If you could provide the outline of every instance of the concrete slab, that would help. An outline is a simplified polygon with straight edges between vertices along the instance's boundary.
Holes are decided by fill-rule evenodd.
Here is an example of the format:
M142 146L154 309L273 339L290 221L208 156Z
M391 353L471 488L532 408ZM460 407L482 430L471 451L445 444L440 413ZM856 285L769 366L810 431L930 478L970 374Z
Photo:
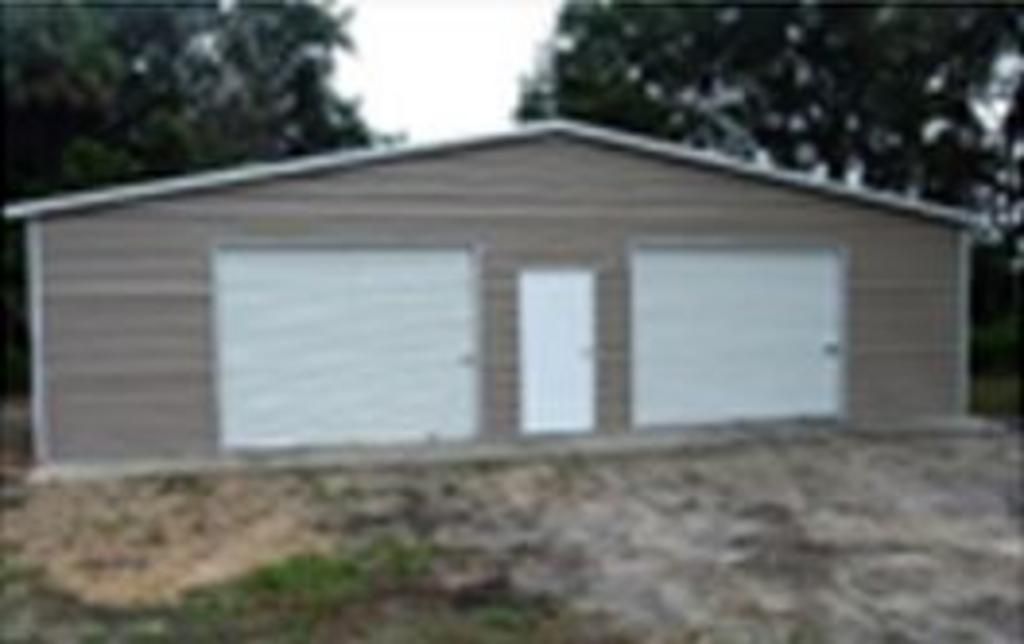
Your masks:
M393 467L473 463L513 462L541 459L640 454L673 450L700 450L740 444L823 440L839 436L889 440L909 440L940 436L969 438L1003 434L1010 429L1005 424L972 417L946 417L880 425L862 426L817 421L743 422L595 435L562 435L522 437L504 441L488 440L454 443L407 444L388 446L342 446L338 447L227 453L215 459L176 459L123 462L90 462L51 464L34 468L27 479L31 485L57 481L98 480L137 477L218 473L255 469L272 470Z

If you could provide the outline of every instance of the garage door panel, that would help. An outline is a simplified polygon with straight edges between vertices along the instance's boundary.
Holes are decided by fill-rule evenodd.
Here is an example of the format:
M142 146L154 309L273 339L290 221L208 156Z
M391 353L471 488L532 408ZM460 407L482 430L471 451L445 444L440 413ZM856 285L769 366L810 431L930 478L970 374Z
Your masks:
M331 443L375 443L469 436L475 423L475 376L470 362L475 339L469 253L464 251L250 250L228 250L218 255L218 283L223 431L225 444L238 447L300 445Z
M833 352L840 339L839 258L829 250L702 249L648 249L637 252L633 259L634 422L641 426L751 418L798 416L830 416L838 414L838 361Z

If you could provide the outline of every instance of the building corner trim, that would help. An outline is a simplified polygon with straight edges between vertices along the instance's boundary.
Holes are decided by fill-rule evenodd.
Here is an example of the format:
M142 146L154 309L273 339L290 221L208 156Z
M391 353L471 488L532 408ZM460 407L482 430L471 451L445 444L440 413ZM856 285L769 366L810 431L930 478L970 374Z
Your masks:
M958 346L959 363L957 367L957 373L956 412L967 416L970 412L970 392L971 380L970 373L971 351L971 284L972 250L973 242L971 233L965 230L960 232L958 253L959 257L957 293L958 309L957 313L959 329Z
M25 257L27 273L27 301L29 316L31 411L31 418L33 445L36 464L47 464L51 462L51 450L46 399L46 386L44 350L44 336L42 232L41 223L37 221L29 221L26 226L25 237Z

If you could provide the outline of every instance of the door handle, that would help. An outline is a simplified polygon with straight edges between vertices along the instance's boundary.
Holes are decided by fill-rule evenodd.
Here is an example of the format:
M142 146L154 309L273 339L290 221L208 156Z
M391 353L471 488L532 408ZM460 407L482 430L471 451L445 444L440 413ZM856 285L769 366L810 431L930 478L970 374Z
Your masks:
M838 341L832 340L834 341L826 341L823 345L823 350L826 355L833 356L838 356L841 351L841 346Z

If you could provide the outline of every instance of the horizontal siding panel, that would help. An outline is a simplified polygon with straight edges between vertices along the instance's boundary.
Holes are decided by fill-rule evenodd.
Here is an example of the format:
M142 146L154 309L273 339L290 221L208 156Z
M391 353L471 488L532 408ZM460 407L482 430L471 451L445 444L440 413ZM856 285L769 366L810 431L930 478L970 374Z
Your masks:
M192 279L175 280L129 279L116 280L112 277L97 279L84 275L79 275L72 278L51 282L47 294L47 298L60 298L68 300L80 299L85 301L82 306L88 306L88 302L100 297L121 299L127 297L143 299L152 298L162 299L187 297L191 298L205 296L210 292L205 277Z
M505 197L486 195L474 197L438 197L434 199L421 195L403 198L346 200L342 197L318 200L283 200L277 203L261 200L241 202L225 199L220 203L178 205L171 202L147 205L147 213L162 220L180 218L206 222L244 219L252 223L258 219L281 218L273 223L275 230L301 232L300 225L313 225L305 219L330 220L353 220L373 218L393 218L407 220L440 219L471 220L506 218L572 221L577 220L622 223L623 218L654 222L684 220L711 225L731 219L737 210L753 211L732 221L738 225L754 228L759 225L775 227L796 225L819 226L826 230L834 227L855 229L859 226L857 219L871 218L871 214L850 214L843 216L842 212L784 206L772 207L765 203L737 205L706 203L675 197L650 201L641 205L636 198L624 199L591 195L578 198L541 198L525 193ZM879 230L888 230L887 226L875 225Z
M106 271L113 271L127 262L147 273L165 273L186 270L193 270L206 265L194 256L181 254L182 249L193 249L203 247L186 239L178 239L161 247L152 245L136 237L124 237L118 239L119 243L110 248L89 248L81 246L65 253L54 254L51 260L54 275L68 276L73 268L101 275ZM154 236L174 236L173 228L166 221L162 227L152 229L147 235Z
M929 316L915 315L894 323L884 324L869 318L866 322L854 323L855 334L849 344L859 352L936 350L948 353L956 353L958 335L949 320L936 322L933 318L923 323L915 323L913 318Z
M46 349L46 357L49 363L48 374L90 374L115 373L133 377L139 373L174 373L178 371L207 372L210 359L208 342L202 341L187 341L179 339L164 339L157 335L125 334L123 343L116 346L111 343L99 343L89 346L84 342L70 342L63 340ZM178 334L179 338L186 334Z
M55 398L79 410L97 414L102 413L116 414L121 406L130 405L156 412L162 408L181 411L181 404L186 403L199 414L206 415L209 398L206 379L188 374L141 374L127 383L125 379L101 375L91 379L55 377L52 381L59 386L65 384L75 389ZM120 391L113 391L111 387L118 387Z
M921 342L914 344L882 345L852 349L848 352L854 360L865 358L873 359L882 357L900 360L919 361L946 361L955 359L955 352L948 346L936 343L930 344Z
M851 276L856 284L887 283L889 288L896 287L916 286L926 282L955 284L956 264L955 260L957 253L955 247L948 245L930 245L909 241L893 241L891 245L887 242L878 248L879 244L866 241L852 245L857 251L856 257L852 257Z
M107 289L113 292L123 290L127 284L133 289L150 283L155 288L165 288L170 285L184 285L193 290L197 287L203 287L204 293L209 272L205 261L155 263L135 260L129 256L120 257L108 254L102 261L94 263L86 259L65 259L48 274L43 286L45 294L76 289ZM193 255L202 250L190 247L182 247L179 253ZM130 274L124 274L124 266L133 267Z
M208 319L210 313L206 298L167 296L157 298L96 296L85 298L71 298L65 297L47 298L45 304L47 309L46 330L47 334L81 334L81 341L91 341L102 335L122 333L151 333L155 334L180 333L196 338L198 332L209 328Z
M923 293L942 293L950 296L952 284L947 281L932 280L928 281L917 281L907 280L903 281L891 280L886 281L880 280L853 280L848 283L853 290L869 293L894 294L906 296L912 296Z
M600 204L580 206L578 221L572 219L566 211L552 210L539 217L521 204L496 212L492 204L466 205L463 217L453 217L454 207L432 210L412 222L410 217L396 214L396 208L406 208L406 215L421 206L399 205L374 212L351 211L344 217L311 216L307 213L284 217L278 212L246 216L243 222L231 217L173 219L165 218L129 235L120 230L121 217L92 218L97 228L89 234L117 240L110 248L89 250L84 244L53 259L61 264L104 261L127 255L133 261L179 262L194 267L218 242L261 237L301 241L315 236L325 243L342 243L353 237L379 237L381 241L462 238L467 241L499 238L508 243L522 243L522 239L542 239L551 234L576 235L575 244L581 241L608 244L625 237L644 239L665 237L673 241L749 237L771 242L799 241L873 245L878 236L890 234L884 226L867 233L864 219L829 224L817 216L798 223L783 215L758 219L720 212L691 213L684 224L678 220L678 208L659 217L653 208L635 216ZM195 251L198 247L207 253L182 257L181 250ZM163 240L156 246L150 245L155 237Z
M94 261L101 261L105 253L113 253L117 256L128 255L142 259L157 256L164 258L186 260L177 254L182 245L195 246L209 243L210 227L205 223L186 224L182 222L169 222L151 213L153 204L143 202L120 213L101 217L91 216L59 218L47 222L44 252L46 262L60 262L63 258L87 255Z
M48 375L52 380L65 382L70 386L84 389L110 387L126 387L120 393L129 390L143 378L150 378L164 380L177 378L183 381L207 375L209 367L208 356L202 355L194 358L147 352L137 352L127 359L119 359L115 356L107 356L94 360L79 356L53 356L52 366ZM165 381L165 385L173 384Z

